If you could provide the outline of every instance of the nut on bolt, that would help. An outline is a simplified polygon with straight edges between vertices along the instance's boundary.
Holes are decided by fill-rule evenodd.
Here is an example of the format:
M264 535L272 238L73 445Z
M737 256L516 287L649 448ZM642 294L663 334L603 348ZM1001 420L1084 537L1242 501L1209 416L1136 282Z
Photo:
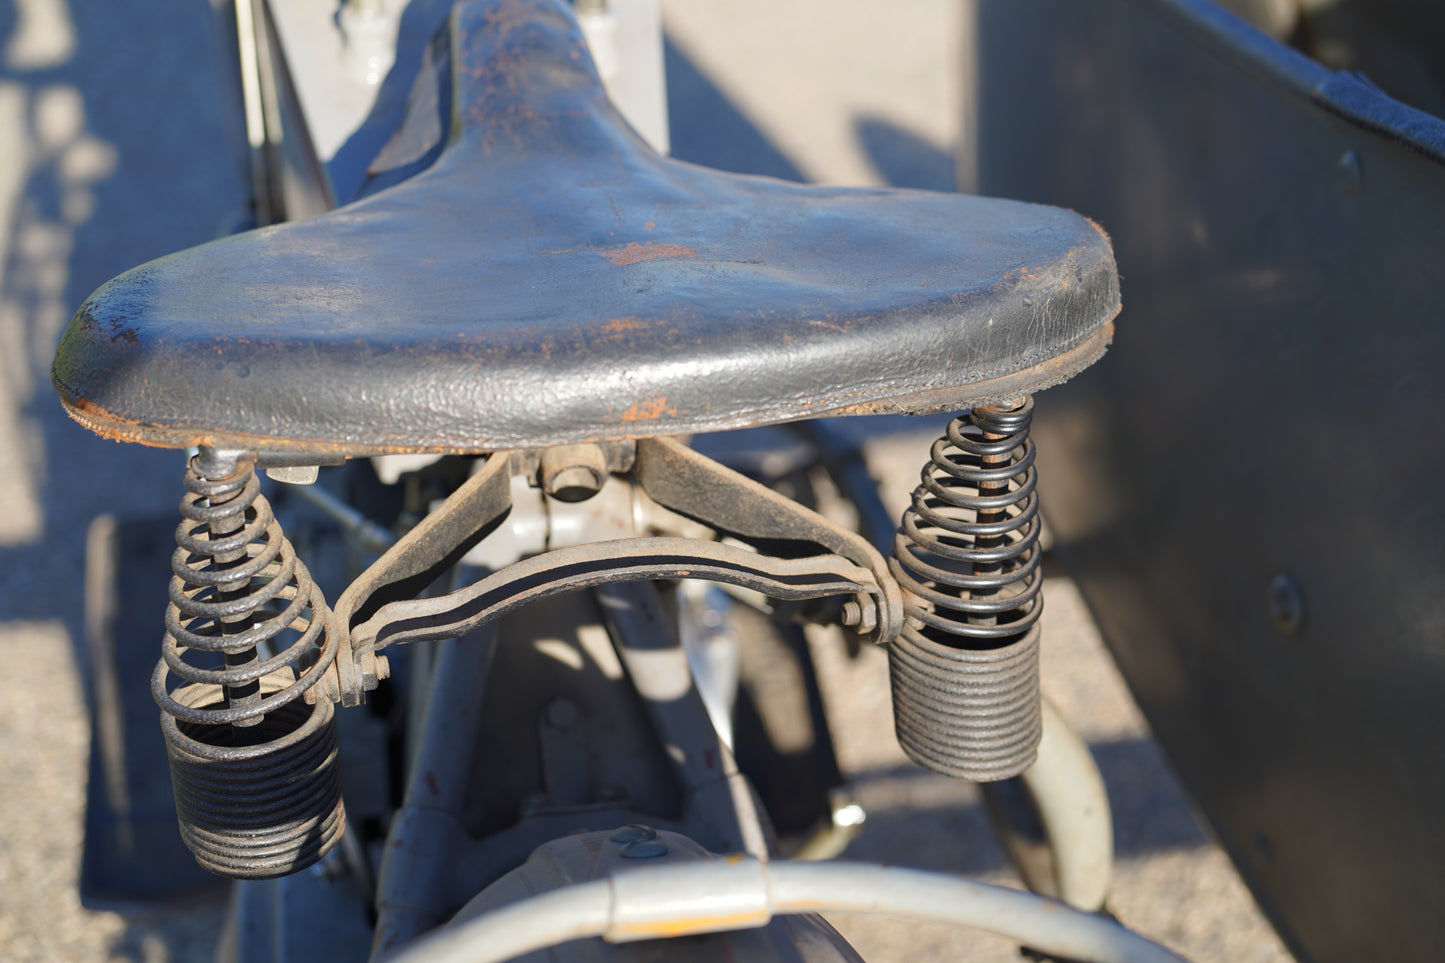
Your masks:
M600 446L588 444L558 446L546 449L541 457L540 476L543 489L550 496L564 502L579 502L589 498L600 490L608 475L606 457Z
M357 671L361 678L365 690L370 691L376 689L380 681L390 677L389 659L385 656L371 651L364 651L357 656Z
M861 634L865 634L877 628L877 609L871 600L862 600L855 598L844 603L841 613L841 620L843 625L855 628Z

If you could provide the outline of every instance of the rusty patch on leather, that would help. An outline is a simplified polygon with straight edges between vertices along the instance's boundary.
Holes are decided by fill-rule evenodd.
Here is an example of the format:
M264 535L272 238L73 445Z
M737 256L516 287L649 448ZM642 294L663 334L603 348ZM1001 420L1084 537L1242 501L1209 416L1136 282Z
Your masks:
M652 399L636 401L619 416L625 422L651 421L664 417L676 416L677 408L668 406L666 396Z
M602 326L602 330L611 339L620 340L636 333L648 330L649 323L634 316L625 316L610 319Z
M667 242L646 243L632 242L624 246L596 251L598 255L606 258L615 265L623 266L650 260L666 258L697 258L698 254L694 249L683 245Z

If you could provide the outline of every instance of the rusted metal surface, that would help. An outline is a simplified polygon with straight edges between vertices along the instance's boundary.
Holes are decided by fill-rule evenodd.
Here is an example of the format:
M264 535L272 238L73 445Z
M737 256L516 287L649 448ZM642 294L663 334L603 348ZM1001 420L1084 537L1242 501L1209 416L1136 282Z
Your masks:
M361 453L420 451L472 452L738 427L833 413L935 409L1015 396L1067 377L1102 354L1119 299L1110 242L1094 224L1068 211L1007 201L899 190L820 188L719 173L655 155L607 102L568 8L555 0L497 0L460 6L450 22L456 127L434 166L409 180L328 214L219 241L141 266L98 290L78 312L62 342L52 377L69 411L85 426L114 439L173 446L201 443L258 449Z
M463 590L441 597L394 602L382 607L374 617L353 629L353 648L379 649L389 645L454 637L474 630L518 608L559 594L618 582L697 578L740 586L780 600L803 601L841 595L875 597L883 593L869 572L838 556L824 555L800 559L778 559L726 544L675 538L637 538L591 543L556 550L513 564Z
M639 443L634 473L642 489L660 504L738 538L759 543L760 552L695 538L633 538L573 546L513 564L467 588L439 598L410 600L414 591L482 537L510 506L506 481L515 465L527 463L526 455L494 454L479 472L351 585L337 605L337 617L351 628L351 644L358 653L404 642L454 637L470 632L521 606L560 593L618 582L670 578L701 578L742 586L778 599L797 601L851 595L860 607L857 631L887 642L901 629L901 599L881 557L866 541L772 491L666 438ZM812 554L802 558L769 556L766 549L787 543L812 546Z
M640 487L658 504L760 548L764 552L788 542L814 545L832 552L869 572L878 589L864 609L862 621L849 624L853 632L875 642L887 642L897 637L903 626L903 599L882 555L864 538L837 525L822 516L669 438L656 438L638 442L633 473Z
M335 661L336 673L325 678L325 694L330 698L338 698L346 706L359 705L365 691L375 686L375 680L362 678L350 638L351 625L385 603L415 596L447 569L458 562L470 547L484 537L511 507L509 484L515 456L505 452L492 455L446 501L402 537L348 586L335 606L335 617L341 630L340 653Z
M334 610L342 635L335 673L328 673L317 691L354 706L377 681L363 661L387 644L461 636L527 604L561 593L618 582L696 577L746 587L769 597L799 603L840 596L835 605L801 605L799 617L845 621L855 636L879 643L891 641L902 630L903 599L882 555L863 537L672 440L663 438L638 442L631 472L642 491L679 523L671 537L622 539L558 549L508 566L465 589L438 598L416 599L417 594L494 530L511 508L510 478L539 471L538 452L493 453L462 486L386 552L345 590ZM598 457L620 463L626 453L618 450ZM740 548L711 539L736 538L750 547ZM839 607L851 601L851 613Z

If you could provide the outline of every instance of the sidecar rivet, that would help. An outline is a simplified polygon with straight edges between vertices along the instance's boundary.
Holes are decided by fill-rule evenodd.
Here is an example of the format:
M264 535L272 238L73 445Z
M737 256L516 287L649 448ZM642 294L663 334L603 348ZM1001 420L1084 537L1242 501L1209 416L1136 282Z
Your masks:
M1276 628L1281 632L1288 635L1297 635L1303 627L1305 620L1305 604L1302 590L1297 582L1289 574L1279 574L1271 582L1268 595L1270 616Z
M1351 196L1359 194L1363 185L1363 180L1361 164L1358 154L1352 150L1347 150L1339 159L1337 163L1338 173L1343 187L1346 193Z

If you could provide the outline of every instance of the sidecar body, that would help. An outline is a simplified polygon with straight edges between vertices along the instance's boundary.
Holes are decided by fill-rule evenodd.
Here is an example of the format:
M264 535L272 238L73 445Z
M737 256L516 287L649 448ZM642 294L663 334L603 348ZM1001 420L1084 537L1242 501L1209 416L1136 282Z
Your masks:
M1112 649L1166 750L1265 909L1301 961L1438 960L1445 954L1445 834L1438 815L1445 810L1445 602L1445 456L1439 420L1445 403L1442 255L1445 251L1445 13L1407 2L1232 3L1240 17L1206 0L981 0L969 19L975 45L960 173L967 188L1072 207L1107 225L1116 240L1127 328L1106 366L1049 397L1040 435L1044 508Z

